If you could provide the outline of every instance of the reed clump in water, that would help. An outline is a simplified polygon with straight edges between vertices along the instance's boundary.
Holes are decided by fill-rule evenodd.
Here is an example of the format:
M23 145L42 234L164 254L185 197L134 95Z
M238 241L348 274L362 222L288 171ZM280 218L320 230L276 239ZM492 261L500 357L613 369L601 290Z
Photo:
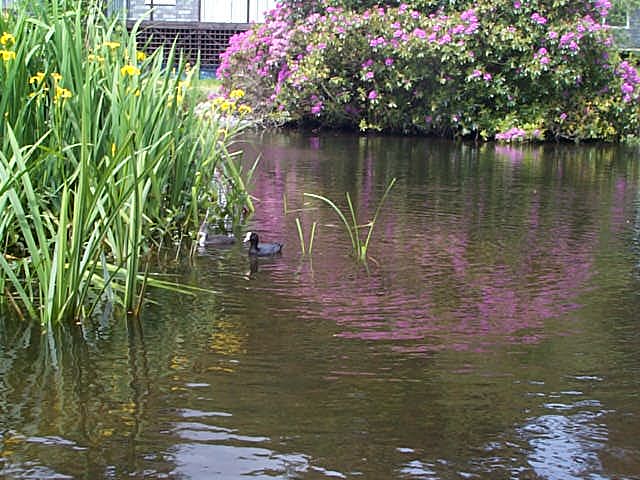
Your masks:
M330 206L339 217L350 240L353 255L359 262L366 263L368 256L368 250L373 231L380 211L391 189L396 182L396 178L393 178L385 190L375 211L373 218L367 223L362 225L358 223L357 215L350 196L347 191L345 195L349 212L350 220L347 220L347 215L332 201L328 198L314 193L304 193L303 195L307 197L318 199ZM366 238L362 239L360 233L360 229L367 229Z
M24 318L37 319L44 325L85 317L104 302L119 304L132 314L139 311L145 283L140 263L144 253L164 238L178 239L197 228L203 212L211 201L214 170L229 176L235 201L250 203L236 159L226 151L236 131L221 127L213 118L205 121L190 114L189 84L198 73L171 49L165 60L162 49L145 55L134 40L138 25L129 34L123 21L106 17L97 5L49 0L0 15L2 38L0 65L0 194L2 251L0 255L0 288L3 302ZM149 283L169 287L169 283L149 278Z

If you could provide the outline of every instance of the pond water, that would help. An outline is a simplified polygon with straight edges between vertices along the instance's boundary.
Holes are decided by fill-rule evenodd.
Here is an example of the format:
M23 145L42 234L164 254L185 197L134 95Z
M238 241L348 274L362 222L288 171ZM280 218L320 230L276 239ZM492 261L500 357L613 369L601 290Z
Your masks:
M163 262L165 275L204 289L197 297L153 290L141 319L72 327L51 337L4 318L0 326L0 478L373 479L640 479L640 151L631 148L561 145L527 147L459 144L434 140L325 134L264 134L245 138L246 160L262 155L253 187L257 209L248 226L266 240L285 242L283 256L251 263L242 247L200 250L191 261ZM390 179L398 178L375 224L367 269L350 257L350 242L334 211L321 202L303 198L304 191L327 196L344 208L346 192L350 192L362 224L370 220ZM307 241L313 222L319 224L311 255L302 255L295 220L300 219Z

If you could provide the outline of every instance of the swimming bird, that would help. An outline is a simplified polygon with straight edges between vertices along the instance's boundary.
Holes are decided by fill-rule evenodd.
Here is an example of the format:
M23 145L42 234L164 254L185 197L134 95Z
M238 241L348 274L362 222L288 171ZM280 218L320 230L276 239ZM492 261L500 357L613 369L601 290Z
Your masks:
M211 234L208 230L208 226L206 222L203 222L199 228L198 237L198 244L200 247L211 246L216 246L229 245L234 244L236 240L234 236L230 235L216 234Z
M247 232L244 242L250 242L249 255L256 256L270 256L275 255L281 253L284 244L278 243L260 243L258 234L254 232Z

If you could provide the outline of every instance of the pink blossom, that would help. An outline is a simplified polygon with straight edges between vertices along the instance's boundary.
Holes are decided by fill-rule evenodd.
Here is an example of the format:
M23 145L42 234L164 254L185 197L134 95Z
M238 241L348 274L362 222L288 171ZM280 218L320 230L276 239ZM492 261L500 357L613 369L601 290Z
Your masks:
M560 41L559 42L561 46L564 46L569 44L575 37L575 33L573 32L567 32L560 37Z
M315 103L311 108L311 113L315 115L317 115L322 111L324 107L322 102L318 101L320 102Z
M469 9L467 10L462 12L460 16L461 20L462 20L468 23L475 23L478 21L474 9Z
M386 66L392 66L394 62L393 58L387 57L384 62Z
M455 36L464 32L466 27L464 25L460 24L459 24L454 27L454 28L450 30L451 34Z
M376 90L371 90L368 94L368 99L371 100L375 100L378 96L378 94Z
M621 89L623 93L628 94L633 93L634 89L634 86L628 83L623 83L621 87Z
M611 2L608 0L595 0L594 5L595 8L602 17L606 17L608 14L608 12L611 7Z
M418 38L425 38L426 36L426 32L423 30L419 28L415 28L413 32L413 35Z
M524 129L517 127L512 127L512 128L504 132L497 133L494 139L509 142L515 140L524 140L526 137L526 132Z
M538 12L534 12L531 16L531 19L537 23L541 25L543 25L547 23L547 19L539 14Z

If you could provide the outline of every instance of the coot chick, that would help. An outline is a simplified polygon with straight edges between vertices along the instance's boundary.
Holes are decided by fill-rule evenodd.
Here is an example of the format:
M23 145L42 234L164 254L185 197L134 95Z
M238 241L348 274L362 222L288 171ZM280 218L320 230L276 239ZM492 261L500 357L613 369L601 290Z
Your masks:
M198 237L198 244L200 247L213 246L217 246L230 245L236 242L235 237L229 235L217 234L213 234L209 232L207 224L203 222L199 228Z
M250 242L249 255L256 256L270 256L278 254L282 251L283 244L279 243L260 243L258 235L254 232L247 232L244 242Z

